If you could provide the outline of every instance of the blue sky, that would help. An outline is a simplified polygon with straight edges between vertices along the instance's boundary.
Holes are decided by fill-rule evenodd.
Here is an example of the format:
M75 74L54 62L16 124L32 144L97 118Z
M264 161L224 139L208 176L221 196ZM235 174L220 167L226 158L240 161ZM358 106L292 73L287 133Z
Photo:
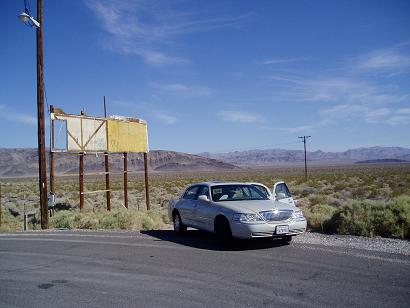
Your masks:
M142 118L148 120L150 148L172 150L193 153L275 148L302 149L298 136L313 135L308 144L311 150L339 151L364 146L410 146L410 1L173 1L107 1L85 0L58 1L44 0L44 59L47 102L61 108L69 113L78 113L84 108L89 115L103 115L103 95L107 96L108 113ZM37 143L36 110L36 73L35 30L20 23L16 17L24 8L24 2L0 0L0 16L2 20L0 70L0 147L35 147ZM32 14L36 15L36 0L30 0Z

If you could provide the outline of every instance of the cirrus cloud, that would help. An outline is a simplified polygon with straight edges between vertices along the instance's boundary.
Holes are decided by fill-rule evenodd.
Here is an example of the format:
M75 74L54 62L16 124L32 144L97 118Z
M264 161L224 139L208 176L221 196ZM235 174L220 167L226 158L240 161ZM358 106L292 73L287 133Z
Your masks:
M247 112L239 111L225 110L227 111L222 111L218 113L218 116L222 119L230 122L239 123L247 123L247 124L251 123L255 123L262 122L264 121L262 117L256 114L249 113Z

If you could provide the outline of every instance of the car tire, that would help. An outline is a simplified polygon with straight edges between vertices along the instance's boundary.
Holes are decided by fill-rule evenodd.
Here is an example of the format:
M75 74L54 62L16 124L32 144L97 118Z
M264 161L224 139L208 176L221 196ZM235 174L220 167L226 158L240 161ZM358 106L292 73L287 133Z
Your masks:
M232 238L232 234L231 229L229 223L226 218L222 217L218 217L215 222L215 231L217 238L223 242L229 242Z
M179 213L175 213L173 216L173 224L174 230L175 232L180 234L185 232L187 229L187 227L186 226L182 224L182 221Z
M289 243L287 244L291 243L292 239L292 236L288 235L283 237L282 236L282 241L285 243Z

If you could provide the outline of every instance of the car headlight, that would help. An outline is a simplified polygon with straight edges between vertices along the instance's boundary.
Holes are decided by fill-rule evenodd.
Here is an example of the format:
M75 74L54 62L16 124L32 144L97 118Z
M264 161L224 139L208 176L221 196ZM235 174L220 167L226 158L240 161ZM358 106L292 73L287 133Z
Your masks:
M303 213L301 210L295 210L292 215L293 218L296 219L304 218Z
M248 213L237 213L233 215L233 221L235 221L243 223L249 223L260 222L264 221L262 217L258 214Z

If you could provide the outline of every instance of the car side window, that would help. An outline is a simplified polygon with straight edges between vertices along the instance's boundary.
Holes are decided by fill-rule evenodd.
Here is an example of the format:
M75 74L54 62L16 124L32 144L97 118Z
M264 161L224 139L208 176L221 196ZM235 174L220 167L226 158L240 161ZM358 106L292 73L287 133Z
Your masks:
M191 200L195 200L197 198L197 194L199 189L199 186L193 186L189 188L188 188L184 194L183 197L183 199Z
M278 184L275 191L276 194L282 194L287 198L291 197L291 195L286 185L287 184L282 183L280 184Z
M198 196L202 195L206 195L208 198L209 200L209 188L206 186L201 186L199 190Z

